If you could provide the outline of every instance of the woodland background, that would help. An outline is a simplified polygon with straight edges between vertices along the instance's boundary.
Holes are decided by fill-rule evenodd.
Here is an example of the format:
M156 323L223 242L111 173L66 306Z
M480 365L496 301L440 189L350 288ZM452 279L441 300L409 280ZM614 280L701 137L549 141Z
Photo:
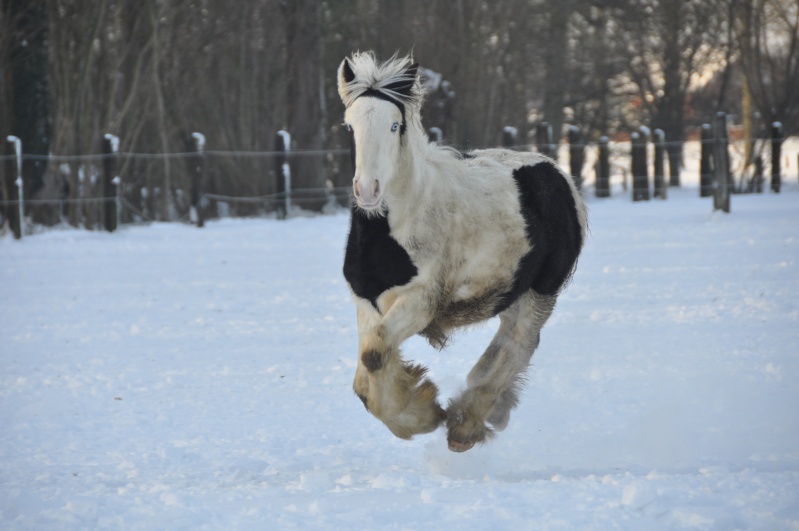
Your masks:
M424 126L441 128L444 141L461 149L498 145L503 126L516 127L522 143L540 120L551 123L556 143L567 125L577 127L587 142L606 135L616 139L641 125L663 129L669 142L671 164L678 163L683 141L718 111L728 112L749 138L766 137L765 128L775 120L783 122L785 137L799 132L799 0L256 0L232 3L227 0L3 0L0 15L0 134L19 136L26 156L23 169L26 199L91 197L101 161L81 157L99 153L104 133L118 135L123 153L119 170L129 200L155 220L179 218L188 171L182 158L164 155L192 150L192 132L202 132L207 140L209 178L215 179L215 192L242 196L275 193L273 151L276 131L283 129L292 134L292 150L312 152L293 161L292 183L297 189L347 185L351 176L339 149L348 147L340 126L343 109L336 93L335 72L343 57L356 50L375 50L380 57L411 51L426 71L427 101ZM72 201L59 209L32 208L32 217L39 223L82 222L86 206ZM12 166L2 164L4 198L10 197ZM4 141L2 154L11 154L13 147ZM148 205L158 195L168 200Z

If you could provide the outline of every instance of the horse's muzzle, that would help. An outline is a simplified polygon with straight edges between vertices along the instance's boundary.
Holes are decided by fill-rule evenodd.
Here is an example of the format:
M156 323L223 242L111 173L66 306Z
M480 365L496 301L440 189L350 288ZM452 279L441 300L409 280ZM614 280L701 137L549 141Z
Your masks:
M360 207L367 210L372 210L380 207L382 200L382 189L381 191L379 180L375 179L372 183L362 183L361 179L357 177L353 179L353 191L357 202Z

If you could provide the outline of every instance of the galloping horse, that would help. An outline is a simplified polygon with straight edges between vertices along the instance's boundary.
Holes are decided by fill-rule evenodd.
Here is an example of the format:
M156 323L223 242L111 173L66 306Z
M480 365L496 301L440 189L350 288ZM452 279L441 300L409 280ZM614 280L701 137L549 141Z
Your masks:
M343 269L356 303L360 354L353 387L367 409L401 439L429 432L446 422L449 450L464 452L506 427L511 410L517 405L522 376L540 340L540 331L554 309L557 296L573 273L586 233L586 209L573 181L550 159L538 154L493 149L464 153L429 142L419 116L423 98L417 67L410 58L395 56L382 64L368 51L345 58L338 69L338 91L345 106L345 127L351 132L354 172L351 223ZM499 330L467 378L467 388L444 409L439 405L436 385L425 376L425 367L402 360L400 343L418 333L435 347L443 348L453 330L499 315Z

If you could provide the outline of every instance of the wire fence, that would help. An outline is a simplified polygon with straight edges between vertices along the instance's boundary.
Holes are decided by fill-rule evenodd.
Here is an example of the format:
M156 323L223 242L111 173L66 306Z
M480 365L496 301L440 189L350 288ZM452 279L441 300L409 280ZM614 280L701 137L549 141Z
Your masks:
M202 220L224 217L267 216L283 218L299 214L304 210L319 212L340 210L350 205L352 170L349 149L337 148L328 150L304 150L238 151L200 150L166 153L110 152L81 155L0 155L0 168L4 169L3 194L0 198L0 225L13 224L16 210L23 211L23 233L34 225L51 225L65 223L90 229L114 229L121 224L149 223L155 221L181 221L202 224ZM755 139L748 148L742 140L729 143L729 168L735 191L746 191L758 172L764 177L772 163L771 138ZM595 194L600 158L600 144L593 142L564 142L549 146L549 154L567 169L576 147L582 154L578 175L584 194ZM607 141L610 187L626 192L632 184L631 141ZM690 140L686 142L662 142L663 147L682 146L682 160L679 175L681 186L698 186L701 178L702 146L713 140ZM15 163L44 165L43 182L32 195L24 192L22 203L14 192ZM799 172L799 138L781 139L780 170L785 179L795 179ZM647 175L655 175L653 151L656 147L650 141ZM514 143L504 147L521 151L537 151L531 144ZM760 157L760 169L750 162ZM307 179L309 171L321 173ZM315 186L302 185L309 182L322 183Z

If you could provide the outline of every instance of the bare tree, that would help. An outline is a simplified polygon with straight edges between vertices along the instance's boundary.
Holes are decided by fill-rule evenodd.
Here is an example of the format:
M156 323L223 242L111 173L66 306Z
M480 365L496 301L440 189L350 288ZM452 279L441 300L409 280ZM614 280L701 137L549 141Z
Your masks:
M719 13L714 3L703 0L629 0L626 9L618 9L617 13L627 44L624 50L629 65L628 72L638 91L637 97L642 111L638 119L666 132L671 177L670 184L679 185L679 170L682 160L682 142L685 138L684 121L687 96L695 75L716 62L719 39L722 34L725 12Z
M799 132L799 51L799 0L736 0L736 31L740 47L740 61L754 105L766 122L781 121L784 127L784 135L790 135Z

